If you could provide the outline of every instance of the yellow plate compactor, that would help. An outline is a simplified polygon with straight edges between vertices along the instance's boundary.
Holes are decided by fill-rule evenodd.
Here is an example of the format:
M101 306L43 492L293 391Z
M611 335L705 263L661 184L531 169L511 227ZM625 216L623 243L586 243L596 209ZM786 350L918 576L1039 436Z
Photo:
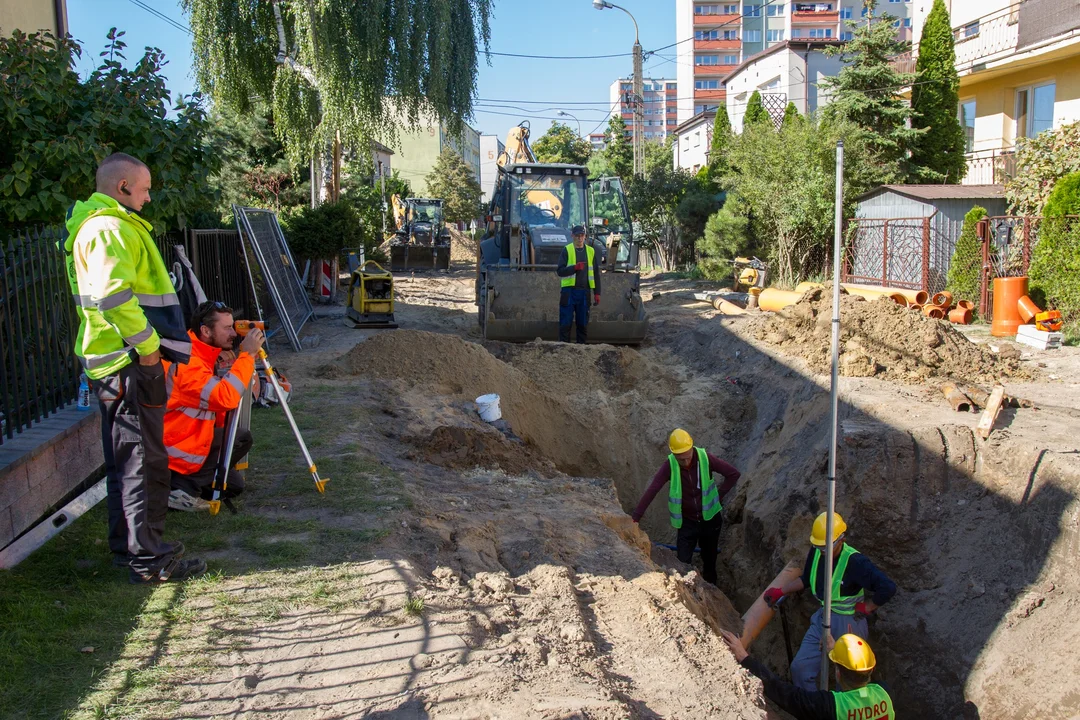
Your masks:
M399 327L394 319L394 303L393 276L373 260L369 260L352 273L348 293L348 299L344 321L347 326L354 328L379 328L390 329Z

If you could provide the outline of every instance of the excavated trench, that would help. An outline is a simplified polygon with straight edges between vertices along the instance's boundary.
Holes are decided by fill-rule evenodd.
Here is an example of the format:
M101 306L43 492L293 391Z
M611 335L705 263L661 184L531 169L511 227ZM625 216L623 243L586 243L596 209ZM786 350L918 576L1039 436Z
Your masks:
M453 467L492 464L512 474L526 471L612 479L622 508L629 513L666 455L666 438L672 427L686 427L699 445L735 463L744 473L736 492L726 502L719 586L738 610L744 611L788 561L805 557L810 523L823 506L828 442L828 393L811 378L763 354L717 323L716 328L670 344L679 354L655 346L641 351L544 343L475 345L447 335L402 331L369 339L324 372L329 375L361 374L410 383L409 392L453 398L444 411L426 413L424 430L409 438L421 459ZM1080 540L1077 461L1030 447L978 440L967 425L885 422L848 402L841 402L837 508L850 524L849 540L898 582L898 595L871 621L871 639L879 658L878 677L887 681L904 717L1029 718L1025 697L1058 697L1055 678L1015 667L1015 660L1042 658L1025 644L1044 635L1055 617L1067 618L1068 594L1079 589L1078 571L1071 567ZM488 392L500 393L503 413L519 442L470 417L468 399ZM754 651L781 672L788 664L779 622L773 622L754 645ZM672 542L664 502L654 502L641 524L655 542ZM795 650L815 607L803 597L788 608ZM720 620L700 598L682 598L691 610L715 627ZM1061 647L1075 667L1074 651Z

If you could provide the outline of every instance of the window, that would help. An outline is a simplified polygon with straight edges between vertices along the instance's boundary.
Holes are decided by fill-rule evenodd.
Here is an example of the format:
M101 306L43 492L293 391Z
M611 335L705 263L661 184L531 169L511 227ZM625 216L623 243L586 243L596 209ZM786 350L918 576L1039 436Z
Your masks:
M768 42L780 42L784 41L784 29L771 29L766 31L766 38Z
M630 92L632 89L632 85L628 83L623 83L621 86L621 90L624 92Z
M708 31L695 31L695 40L714 40L718 39L719 35L718 30L710 30ZM725 30L725 37L727 33Z
M912 19L910 18L904 18L903 21L903 27L908 29L912 28Z
M723 59L723 65L736 65L740 63L739 55L725 55Z
M851 7L845 6L840 9L839 14L839 18L847 20L852 18L853 11Z
M717 10L718 6L716 5L697 5L694 9L695 15L714 15L718 14Z
M695 80L695 90L712 90L719 89L719 80Z
M809 31L808 37L813 38L833 38L833 32L831 28L811 28Z
M1016 137L1034 137L1040 133L1053 127L1056 86L1055 82L1016 90Z
M840 40L845 42L853 40L853 32L849 31L845 31L840 33Z
M724 30L722 38L725 40L739 40L739 34L738 30Z
M700 55L695 57L695 65L715 65L719 64L719 55Z
M677 83L667 83L666 85L666 89L669 90L676 90L677 88Z
M979 34L979 21L977 20L964 26L959 31L960 39L972 37Z
M973 151L975 126L976 100L972 99L961 101L959 105L959 122L965 133L965 152L969 152Z
M735 15L739 14L739 4L727 4L723 6L723 10L724 14L731 15Z
M783 16L785 7L783 3L779 4L771 4L767 6L767 16L774 17L779 16Z
M861 17L866 17L868 13L868 9L864 4L864 6L861 11Z
M761 5L753 5L747 4L743 6L743 17L761 17Z
M761 42L762 35L760 30L744 30L744 36L743 40L747 43L756 43Z

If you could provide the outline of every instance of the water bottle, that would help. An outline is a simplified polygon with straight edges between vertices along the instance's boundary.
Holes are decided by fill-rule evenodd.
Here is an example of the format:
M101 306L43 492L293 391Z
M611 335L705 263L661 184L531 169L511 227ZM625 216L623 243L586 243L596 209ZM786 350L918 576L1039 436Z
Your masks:
M85 373L80 374L80 385L78 393L77 405L77 409L81 411L86 411L90 410L90 391L88 379Z

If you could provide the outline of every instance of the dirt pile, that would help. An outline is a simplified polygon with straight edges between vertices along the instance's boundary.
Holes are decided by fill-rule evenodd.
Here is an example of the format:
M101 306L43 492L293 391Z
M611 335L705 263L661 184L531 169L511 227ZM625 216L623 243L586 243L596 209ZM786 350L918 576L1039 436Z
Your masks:
M457 230L455 226L451 225L446 225L451 235L451 248L450 259L452 265L461 264L466 264L475 265L477 256L478 242L474 240L470 233Z
M840 373L852 377L876 377L904 382L922 382L932 377L947 377L990 382L1005 377L1024 377L1028 375L1017 359L998 356L970 341L947 322L932 319L885 299L868 301L860 297L843 294L841 300ZM815 373L829 373L832 307L831 290L816 289L806 293L800 301L778 313L758 321L753 332L758 339L779 347L788 354L804 358Z
M498 468L509 474L522 474L535 470L548 477L558 473L552 462L538 455L521 442L513 442L497 430L479 424L473 427L446 425L437 426L429 435L404 438L418 449L409 455L410 459L419 460L452 469L467 469L475 467Z

